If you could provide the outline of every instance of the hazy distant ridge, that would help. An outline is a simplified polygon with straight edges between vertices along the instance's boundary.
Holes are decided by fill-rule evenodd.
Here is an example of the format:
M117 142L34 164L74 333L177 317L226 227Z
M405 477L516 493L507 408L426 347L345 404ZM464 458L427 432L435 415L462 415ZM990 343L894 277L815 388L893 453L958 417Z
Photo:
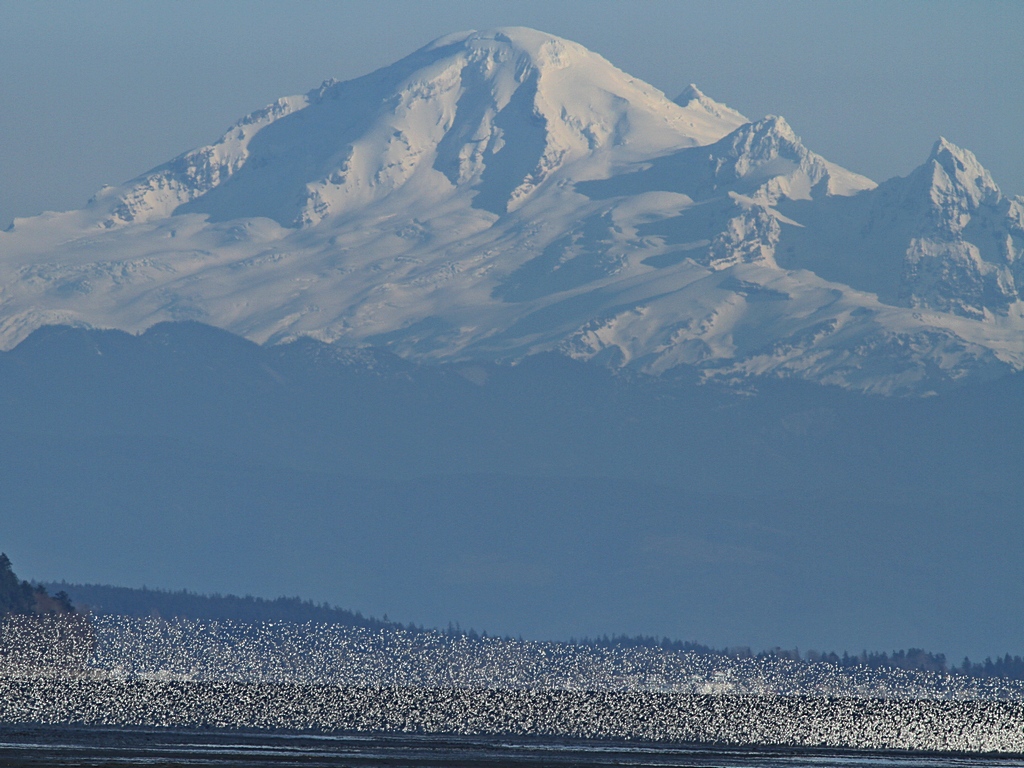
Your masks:
M556 355L532 357L520 365L417 365L380 350L352 350L306 339L267 348L210 327L187 323L159 326L142 335L63 328L43 329L0 359L0 439L7 467L0 493L4 546L37 572L79 582L137 583L244 594L303 594L430 627L456 622L501 634L556 638L622 633L693 638L716 647L933 648L958 659L1020 653L1015 591L991 586L1019 583L1019 439L1024 427L1022 381L1019 375L924 399L878 398L800 382L761 382L754 396L684 382L628 377Z

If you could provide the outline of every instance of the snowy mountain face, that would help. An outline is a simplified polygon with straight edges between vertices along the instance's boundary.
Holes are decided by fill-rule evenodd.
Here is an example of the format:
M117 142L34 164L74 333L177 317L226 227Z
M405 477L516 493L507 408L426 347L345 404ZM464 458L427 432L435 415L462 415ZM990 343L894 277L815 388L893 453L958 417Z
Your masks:
M780 116L753 122L690 86L674 101L576 44L532 30L508 29L445 36L389 67L348 82L329 82L303 96L285 98L239 122L214 144L189 152L120 187L107 187L79 211L21 219L0 237L0 339L8 349L41 324L72 323L139 331L163 320L197 319L258 341L275 343L305 336L349 346L381 345L414 360L514 360L549 350L657 376L695 371L705 379L742 382L753 376L796 377L870 392L920 395L956 382L1024 368L1024 313L1018 286L1024 286L1024 201L1006 199L972 154L940 139L926 162L909 176L879 185L813 154Z
M888 304L947 313L980 320L994 319L1017 313L1018 285L1023 285L1024 210L1019 200L1004 199L991 177L972 154L940 138L927 162L907 177L887 181L872 194L847 200L834 200L811 214L804 231L793 234L782 247L781 266L809 268L822 276L873 293ZM856 220L859 237L849 237L849 225ZM801 216L796 205L792 215Z

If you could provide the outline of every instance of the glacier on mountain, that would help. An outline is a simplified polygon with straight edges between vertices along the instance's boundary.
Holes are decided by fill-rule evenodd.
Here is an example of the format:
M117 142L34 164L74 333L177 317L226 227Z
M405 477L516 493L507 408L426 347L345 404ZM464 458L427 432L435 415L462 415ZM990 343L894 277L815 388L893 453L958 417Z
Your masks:
M673 101L575 43L532 30L515 28L448 35L388 67L347 82L330 81L302 96L286 98L241 120L220 139L117 187L104 188L81 210L21 219L0 236L0 342L9 348L43 323L73 323L139 331L161 320L197 319L265 343L307 336L346 345L385 345L405 357L423 360L512 360L550 349L656 376L695 371L703 379L737 382L762 375L800 378L883 394L931 392L960 381L1024 368L1024 312L1018 286L1024 285L1024 204L1005 197L971 153L940 139L925 163L907 177L876 184L809 151L781 116L752 121L690 86Z

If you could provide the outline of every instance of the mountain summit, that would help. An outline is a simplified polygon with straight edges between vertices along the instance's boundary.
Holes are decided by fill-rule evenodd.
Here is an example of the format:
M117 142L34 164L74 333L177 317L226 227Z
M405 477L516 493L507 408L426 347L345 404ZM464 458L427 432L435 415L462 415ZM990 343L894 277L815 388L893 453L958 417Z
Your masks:
M383 345L408 358L512 360L550 350L656 375L695 370L704 380L741 381L756 375L795 377L878 393L924 393L967 379L1024 368L1024 315L1018 291L1024 218L1021 200L1007 200L971 154L941 139L924 165L908 176L878 185L811 152L781 116L752 122L689 85L674 101L579 45L535 30L509 28L449 35L376 72L281 100L239 121L223 137L117 187L104 188L82 210L18 220L0 239L0 340L9 348L41 324L70 323L140 330L162 320L197 319L265 343L307 336L346 345Z
M212 222L264 215L285 227L314 226L326 217L356 210L392 195L409 185L414 197L428 195L433 202L461 193L477 208L500 215L516 208L558 170L583 162L600 175L603 165L618 157L641 158L714 140L747 120L701 95L692 106L677 107L653 88L624 74L603 58L574 43L526 28L455 34L440 39L391 66L349 82L330 81L301 97L287 98L238 122L217 144L191 152L104 196L113 203L106 224L112 226L184 212L206 213Z

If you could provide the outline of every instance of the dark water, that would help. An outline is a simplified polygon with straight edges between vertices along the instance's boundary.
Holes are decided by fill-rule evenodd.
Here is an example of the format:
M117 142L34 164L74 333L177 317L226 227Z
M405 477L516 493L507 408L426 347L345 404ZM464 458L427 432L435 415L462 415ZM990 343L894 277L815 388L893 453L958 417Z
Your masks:
M393 766L404 768L435 766L461 766L465 768L505 766L676 766L735 768L860 768L951 768L955 766L1024 767L1024 756L947 755L930 753L866 752L773 748L736 748L620 742L395 735L329 735L205 730L46 726L0 726L0 766Z

